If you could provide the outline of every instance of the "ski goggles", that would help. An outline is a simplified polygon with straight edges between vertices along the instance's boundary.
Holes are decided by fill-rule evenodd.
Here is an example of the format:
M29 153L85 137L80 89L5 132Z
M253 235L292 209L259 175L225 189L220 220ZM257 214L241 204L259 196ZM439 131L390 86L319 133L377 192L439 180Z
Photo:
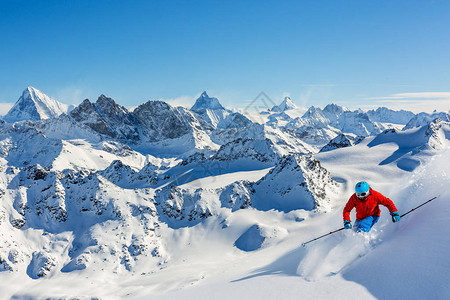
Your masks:
M363 198L367 197L370 193L368 190L367 192L357 193L356 194L357 197L359 198Z

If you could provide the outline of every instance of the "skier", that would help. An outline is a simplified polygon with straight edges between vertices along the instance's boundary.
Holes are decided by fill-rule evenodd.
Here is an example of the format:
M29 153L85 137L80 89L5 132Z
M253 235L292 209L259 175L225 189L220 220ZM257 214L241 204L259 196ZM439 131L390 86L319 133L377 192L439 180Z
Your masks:
M346 230L352 228L350 217L351 210L356 207L356 220L354 224L354 229L358 232L369 232L374 224L377 222L380 216L380 211L379 206L380 204L388 208L392 217L392 221L396 222L400 221L400 216L392 200L384 196L380 193L372 189L367 182L361 181L356 184L355 188L355 192L348 201L343 211L344 226Z

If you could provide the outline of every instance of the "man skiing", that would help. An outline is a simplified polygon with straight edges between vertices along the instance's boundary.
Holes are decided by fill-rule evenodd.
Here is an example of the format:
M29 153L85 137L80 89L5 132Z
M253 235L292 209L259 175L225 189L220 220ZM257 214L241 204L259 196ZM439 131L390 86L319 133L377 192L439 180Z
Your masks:
M392 217L392 221L396 222L400 221L400 217L396 207L392 201L380 193L372 189L367 182L361 181L356 184L355 188L355 192L348 201L343 211L344 226L346 230L352 228L350 217L350 213L353 208L356 208L356 220L354 224L354 229L358 232L369 232L374 224L377 222L380 216L380 210L379 206L380 204L387 207Z

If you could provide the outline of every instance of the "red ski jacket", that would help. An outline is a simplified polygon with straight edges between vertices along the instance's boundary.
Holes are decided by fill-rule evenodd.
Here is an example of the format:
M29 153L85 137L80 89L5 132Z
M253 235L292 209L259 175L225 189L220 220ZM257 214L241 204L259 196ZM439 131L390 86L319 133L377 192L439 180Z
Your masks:
M379 206L380 204L387 207L391 213L398 210L391 200L380 193L376 191L369 187L370 195L363 200L361 200L357 197L355 193L351 196L346 205L343 211L343 215L344 221L350 221L350 213L352 209L356 207L356 219L360 221L370 216L380 216L380 210Z

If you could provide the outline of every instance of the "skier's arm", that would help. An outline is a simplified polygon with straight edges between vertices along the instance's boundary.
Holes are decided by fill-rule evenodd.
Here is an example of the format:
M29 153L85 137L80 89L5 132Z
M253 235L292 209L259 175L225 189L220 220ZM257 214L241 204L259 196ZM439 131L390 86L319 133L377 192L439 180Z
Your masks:
M350 218L350 214L351 210L355 207L355 203L353 202L352 198L350 198L347 203L345 207L344 208L343 213L343 217L344 221L351 221Z
M387 207L391 215L394 212L398 211L395 205L392 200L388 198L381 194L380 193L379 203L384 206Z

